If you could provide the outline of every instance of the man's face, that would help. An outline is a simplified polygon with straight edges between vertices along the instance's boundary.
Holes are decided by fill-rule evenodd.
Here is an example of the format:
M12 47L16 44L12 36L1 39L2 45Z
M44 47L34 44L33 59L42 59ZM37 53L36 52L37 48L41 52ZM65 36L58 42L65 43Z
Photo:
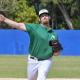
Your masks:
M50 17L48 14L43 14L40 16L40 20L42 24L44 24L49 23Z

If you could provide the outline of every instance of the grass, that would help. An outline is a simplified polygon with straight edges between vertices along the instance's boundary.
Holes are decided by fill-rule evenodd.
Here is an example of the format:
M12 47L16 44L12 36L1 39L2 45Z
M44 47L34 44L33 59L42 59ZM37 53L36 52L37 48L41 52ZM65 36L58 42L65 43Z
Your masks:
M53 64L51 70L48 77L53 77L66 78L80 78L80 56L61 56L57 57L54 57L53 61L54 59Z
M60 56L56 57L53 57L53 62L52 67L48 75L49 78L55 77L59 78L57 77L62 78L80 78L80 56ZM19 78L23 78L27 77L27 72L26 74L27 70L27 56L22 56L16 55L18 56L0 56L0 77L4 77L2 78L8 77Z
M2 78L7 77L23 77L21 78L26 77L27 74L26 73L27 60L25 56L0 56L0 77L4 77Z

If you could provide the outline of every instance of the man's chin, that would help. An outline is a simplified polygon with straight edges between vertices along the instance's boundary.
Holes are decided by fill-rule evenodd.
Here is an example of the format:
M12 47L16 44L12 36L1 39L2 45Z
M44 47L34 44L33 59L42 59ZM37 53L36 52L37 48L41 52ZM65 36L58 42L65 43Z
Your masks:
M43 24L48 24L48 21L44 21Z

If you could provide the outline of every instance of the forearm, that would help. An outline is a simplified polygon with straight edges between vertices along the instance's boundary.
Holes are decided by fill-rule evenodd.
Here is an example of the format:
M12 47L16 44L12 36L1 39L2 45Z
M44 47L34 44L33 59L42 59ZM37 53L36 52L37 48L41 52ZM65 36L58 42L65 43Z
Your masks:
M4 21L6 23L11 27L14 28L18 27L20 25L18 23L7 18L5 18Z
M6 19L5 17L4 22L7 23L10 27L22 30L26 30L24 23L19 23L14 21L7 18Z
M7 23L10 27L15 28L22 30L26 30L25 24L23 23L19 23L9 19L4 16L0 14L0 22L3 22Z

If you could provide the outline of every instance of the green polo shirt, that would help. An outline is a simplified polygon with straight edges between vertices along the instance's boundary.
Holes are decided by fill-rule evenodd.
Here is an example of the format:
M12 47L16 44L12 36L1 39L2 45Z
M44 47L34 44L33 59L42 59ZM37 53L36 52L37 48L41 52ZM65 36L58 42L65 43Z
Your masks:
M44 27L43 25L39 24L25 24L26 28L26 30L29 34L30 38L30 42L29 51L31 55L37 57L39 59L46 59L50 58L53 54L52 53L52 48L53 47L49 46L49 41L55 39L57 39L57 37L54 32L53 32L51 28Z

